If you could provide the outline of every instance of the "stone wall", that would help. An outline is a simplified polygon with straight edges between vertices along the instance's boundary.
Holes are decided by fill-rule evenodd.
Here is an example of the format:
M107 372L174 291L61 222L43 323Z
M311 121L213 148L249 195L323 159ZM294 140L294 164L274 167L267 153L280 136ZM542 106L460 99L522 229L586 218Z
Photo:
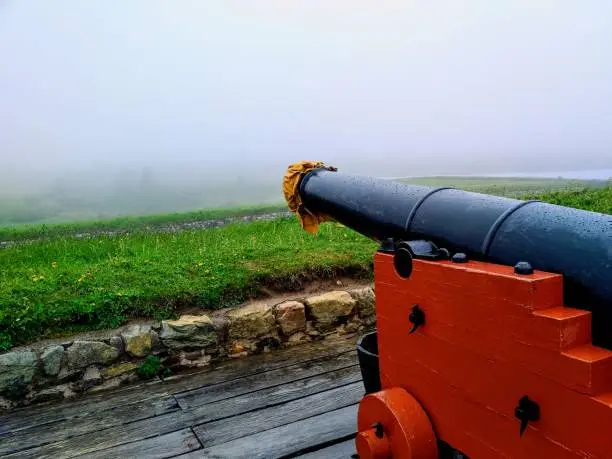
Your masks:
M354 333L372 328L375 322L374 293L370 286L349 290L338 290L274 304L260 302L200 315L185 315L176 320L169 320L147 325L133 325L123 328L118 334L107 339L78 339L40 348L35 347L16 350L0 355L0 410L56 399L71 398L87 393L94 393L144 379L167 376L191 368L205 367L215 362L230 358L238 358L283 347L292 346L341 334Z

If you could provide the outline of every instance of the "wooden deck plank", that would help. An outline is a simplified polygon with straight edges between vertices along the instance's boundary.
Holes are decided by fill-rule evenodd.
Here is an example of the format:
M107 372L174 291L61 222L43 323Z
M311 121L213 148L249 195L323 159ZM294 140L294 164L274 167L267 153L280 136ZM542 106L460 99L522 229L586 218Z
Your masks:
M204 455L202 451L202 449L180 455L179 456L175 456L174 459L207 459ZM221 457L216 457L218 458L213 458L216 459L224 459ZM207 458L210 459L214 459L212 458Z
M19 432L37 428L41 426L75 418L82 417L112 409L119 405L127 406L144 402L148 400L160 398L169 394L158 395L154 388L154 384L161 384L161 382L152 382L145 384L138 384L130 388L130 393L125 398L114 391L105 392L106 398L102 398L96 395L91 395L91 400L89 404L84 399L76 399L53 403L47 403L16 410L0 418L0 423L4 423L3 430L0 434L0 440L6 434Z
M178 431L148 439L125 444L115 447L75 457L91 459L124 458L132 458L163 459L180 455L201 449L201 445L191 429L183 429Z
M325 413L358 403L363 395L363 383L358 382L281 404L262 409L241 414L242 415L194 426L194 431L204 448L208 448L222 443L226 443L246 436Z
M225 419L234 416L244 416L250 412L284 404L314 395L322 394L326 391L332 390L356 383L362 384L358 366L356 366L319 375L280 386L276 386L240 396L220 401L194 409L193 413L197 413L196 420L197 425Z
M254 392L261 386L264 390L270 385L272 390L260 392L258 397L265 397L266 404L271 404L286 401L291 392L298 396L308 395L308 391L320 391L359 380L358 366L354 364L356 357L350 352L325 361L307 362L256 375L255 378L261 378L260 382L253 381L253 375L210 386L197 392L198 396L191 399L192 403L199 406L223 400L231 399L230 411L237 412L253 409L253 401L251 396L236 398L237 396ZM173 396L160 399L151 399L138 404L120 406L115 409L54 423L38 426L35 435L25 435L21 432L12 433L8 436L0 438L0 454L4 454L60 441L67 438L85 434L167 413L180 408ZM216 412L227 416L227 409L222 403L216 407ZM302 376L307 373L322 377L298 378L293 382L293 375ZM277 387L290 382L297 383L280 388ZM198 417L198 412L190 411L194 418ZM271 378L265 376L272 372Z
M189 409L219 400L266 388L288 383L327 372L355 366L357 359L356 352L352 351L326 360L314 360L240 378L213 385L203 387L176 395L177 402L182 409Z
M224 361L215 365L209 370L199 372L202 378L206 378L206 385L225 383L232 379L242 378L289 366L317 360L327 360L345 353L353 353L356 357L356 339L352 337L340 337L335 339L324 340L256 355ZM178 377L167 378L167 384L171 386L171 394L176 395L200 388L203 384L194 384L191 377Z
M364 395L358 366L336 371L330 372L284 385L274 387L211 403L186 411L179 410L147 419L92 432L16 453L8 457L36 458L47 457L60 458L89 453L131 442L142 440L204 423L199 429L202 438L207 438L207 446L214 442L213 438L207 436L206 432L222 441L229 441L236 438L232 432L242 435L256 432L254 424L248 429L235 429L238 420L251 419L253 423L257 418L266 419L268 406L284 403L287 413L279 418L289 422L309 413L314 415L354 403ZM26 439L32 441L30 434ZM255 415L262 411L264 415Z
M222 362L210 368L189 374L178 375L167 379L163 382L158 380L122 388L61 403L49 403L17 410L0 416L0 440L10 433L35 428L39 426L73 418L77 418L113 409L118 406L134 405L153 398L159 398L197 389L203 386L224 383L233 379L265 372L292 365L317 359L326 359L355 349L355 336L346 336L275 351L240 359Z
M42 425L33 430L12 432L0 438L0 455L11 453L85 434L102 430L136 421L147 419L180 410L176 400L172 396L159 399L151 399L138 404L118 406L100 413L90 413L86 416L70 419L63 422L57 422Z
M203 457L224 457L236 459L277 459L306 450L317 445L355 434L358 404L346 407L296 422L267 430L251 435L239 438L230 442L219 444L201 451Z
M294 459L351 459L352 455L356 454L355 440L354 438L342 442L302 455L298 456Z

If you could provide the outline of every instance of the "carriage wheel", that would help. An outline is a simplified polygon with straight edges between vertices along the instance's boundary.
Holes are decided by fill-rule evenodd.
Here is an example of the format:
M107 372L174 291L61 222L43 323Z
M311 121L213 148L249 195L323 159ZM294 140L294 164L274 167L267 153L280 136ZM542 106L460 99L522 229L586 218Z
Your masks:
M431 424L427 415L419 403L405 390L401 388L393 388L366 395L360 402L358 413L358 433L355 441L359 459L437 459L438 453L436 438Z

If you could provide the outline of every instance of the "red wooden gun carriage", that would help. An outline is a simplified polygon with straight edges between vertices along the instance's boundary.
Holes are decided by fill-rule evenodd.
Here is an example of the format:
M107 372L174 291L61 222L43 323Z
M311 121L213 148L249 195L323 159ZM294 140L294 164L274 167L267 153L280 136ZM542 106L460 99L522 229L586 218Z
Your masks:
M359 459L425 459L443 457L496 458L612 458L612 217L543 203L495 197L446 188L435 189L358 176L347 176L319 163L301 163L290 168L284 189L290 205L309 231L325 220L335 220L381 243L374 257L377 329L363 336L357 345L366 392L358 410L356 448Z

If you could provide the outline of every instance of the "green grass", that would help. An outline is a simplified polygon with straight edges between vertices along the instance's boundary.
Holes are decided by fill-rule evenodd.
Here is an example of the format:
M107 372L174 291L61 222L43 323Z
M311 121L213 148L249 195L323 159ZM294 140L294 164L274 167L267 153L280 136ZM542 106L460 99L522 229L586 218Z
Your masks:
M602 180L583 180L544 178L529 178L515 177L504 178L486 177L416 177L399 180L405 183L430 186L450 186L469 191L521 199L526 196L561 191L581 191L585 189L605 187L611 185L607 182Z
M227 218L262 214L287 210L286 205L279 204L275 205L227 208L195 211L191 212L142 216L120 217L106 220L90 221L83 221L53 224L38 224L28 225L24 224L0 226L0 241L13 241L57 237L85 232L124 231L131 231L146 230L153 227L158 227L166 225Z
M17 241L64 236L86 232L125 231L133 232L167 225L268 213L286 210L286 206L281 203L271 205L213 209L188 212L142 216L119 217L106 220L81 221L47 224L17 224L0 226L0 241ZM434 186L452 186L469 191L519 198L535 194L554 191L578 191L588 188L600 188L607 185L605 181L595 180L586 180L514 178L464 177L417 177L399 180L406 183Z
M347 270L367 274L375 244L347 228L326 224L316 236L305 233L293 218L273 221L231 225L217 229L171 233L139 233L110 237L103 236L85 240L63 237L0 250L0 347L6 348L34 339L82 330L115 327L131 317L167 318L183 307L219 308L238 304L250 295L255 295L262 286L297 288L303 279L332 277L340 271Z
M162 233L139 231L128 234L81 239L54 234L53 238L0 250L0 350L37 339L86 330L114 327L131 318L141 317L160 319L172 317L186 307L217 308L235 305L258 294L263 287L284 290L298 289L303 282L311 278L332 278L339 273L357 273L370 277L375 243L349 229L333 224L324 224L317 235L306 234L294 219L282 219L274 221L230 225L217 229ZM612 214L612 187L554 192L524 196L562 205Z
M524 199L539 199L553 204L585 210L607 214L612 214L612 186L604 188L596 189L561 191L551 192L540 194L526 195Z

